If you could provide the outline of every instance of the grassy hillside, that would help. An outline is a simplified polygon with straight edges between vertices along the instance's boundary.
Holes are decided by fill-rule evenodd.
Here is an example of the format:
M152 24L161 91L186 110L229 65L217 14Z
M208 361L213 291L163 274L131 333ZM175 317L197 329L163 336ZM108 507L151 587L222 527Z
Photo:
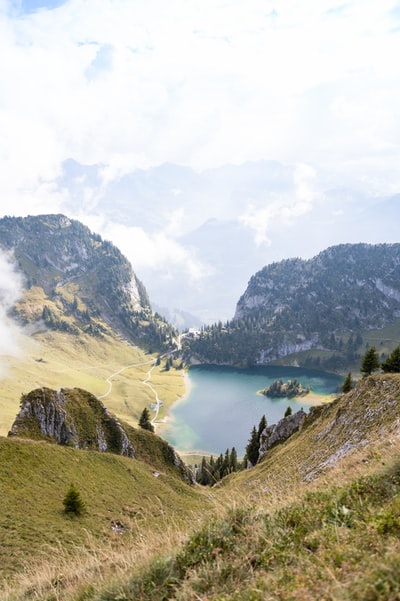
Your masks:
M194 510L198 511L204 500L197 491L162 466L156 457L153 465L109 453L100 453L93 451L82 451L42 442L0 438L0 478L2 494L0 563L2 577L36 567L70 553L78 553L81 548L84 557L92 551L105 553L113 551L123 553L128 547L143 539L149 534L172 528L178 531L190 518ZM71 483L77 487L87 507L83 517L72 519L63 514L63 499ZM138 454L143 458L145 446L142 440L142 447Z
M119 601L175 599L181 601L203 599L219 601L296 600L396 600L400 589L400 376L386 374L363 379L354 390L330 404L314 409L302 429L285 442L269 450L263 461L253 469L234 474L212 489L190 488L167 473L155 479L151 468L129 459L56 448L56 459L48 458L49 445L5 440L0 447L6 454L0 469L16 472L17 482L8 484L7 507L2 525L13 533L7 540L9 564L20 561L18 543L27 550L41 539L60 551L50 558L46 546L39 546L35 559L45 559L40 569L28 570L25 580L18 575L19 585L3 591L5 600L39 599L49 601ZM66 521L60 510L62 497L71 479L77 485L91 510L81 520ZM125 522L131 519L128 536L109 533L110 520ZM74 559L67 559L59 543L65 534ZM138 498L142 508L139 513L130 513ZM86 530L87 541L82 541L82 525ZM112 493L109 487L109 477L113 478ZM24 493L25 477L29 493ZM21 593L29 587L28 597ZM28 512L25 517L23 498Z
M332 402L312 408L305 421L301 430L290 437L285 443L279 444L269 450L257 466L257 471L247 470L225 480L225 486L231 495L244 489L258 495L269 494L274 490L274 497L281 498L303 486L328 477L336 467L340 468L344 461L360 456L367 462L376 454L387 454L392 444L397 444L400 434L400 374L381 374L361 379L355 389ZM339 478L346 478L346 469ZM352 478L354 474L353 467L349 472Z
M334 601L396 600L400 589L400 462L398 458L387 469L358 479L348 485L329 488L304 494L296 501L277 509L267 511L263 508L235 506L224 517L212 520L190 536L176 554L155 559L143 571L134 573L123 581L85 597L97 601L137 600L158 601L169 599L184 601L203 599L219 601L311 600L328 599Z

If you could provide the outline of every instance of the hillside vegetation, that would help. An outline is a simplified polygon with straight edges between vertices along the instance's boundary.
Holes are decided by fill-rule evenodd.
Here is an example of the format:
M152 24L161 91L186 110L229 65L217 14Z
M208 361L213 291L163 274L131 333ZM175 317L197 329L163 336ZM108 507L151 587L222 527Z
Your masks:
M144 539L152 532L154 537L165 528L182 528L193 512L200 509L199 494L158 459L153 434L141 432L141 448L137 445L138 459L119 456L114 454L69 448L43 442L0 438L0 478L2 493L0 564L2 581L16 573L18 582L26 570L33 574L49 564L57 565L57 561L72 555L82 555L82 562L92 554L117 555L112 551L121 552L121 558L129 548ZM63 499L71 482L77 487L86 505L86 511L80 519L70 519L63 514ZM141 459L153 456L152 465Z
M0 463L3 481L8 482L4 528L19 524L7 541L10 570L16 557L16 573L23 562L17 546L37 545L44 529L46 541L61 551L50 560L40 543L36 558L45 562L21 582L4 588L4 599L34 599L79 601L188 600L196 599L221 600L307 599L356 600L395 600L400 589L400 409L400 374L383 374L365 378L350 392L330 404L313 409L300 430L283 443L271 448L254 468L229 476L213 489L192 488L168 473L155 479L151 468L132 459L89 451L77 451L43 443L1 439L2 454L9 453ZM71 480L77 485L87 503L87 514L82 518L66 522L60 508L62 498ZM140 495L144 513L135 514L135 527L117 535L110 527L110 519L125 525L129 513L123 507L136 508L136 494ZM83 542L82 525L96 537ZM168 515L174 522L174 537L168 529ZM63 555L65 548L76 557L72 560ZM145 551L138 538L145 537L148 547ZM100 563L93 559L98 553L103 558ZM35 531L32 541L26 529Z
M365 349L371 330L381 330L389 324L394 325L400 314L400 244L387 245L347 244L329 248L310 260L292 259L268 265L251 278L246 290L238 302L234 318L225 324L221 323L205 328L197 338L186 340L187 353L208 362L240 365L267 364L272 362L285 363L290 356L298 365L343 373L357 364ZM383 344L380 352L384 353L393 349L393 344L386 345L384 333L379 339Z
M124 337L134 342L140 341L140 347L155 351L169 345L175 332L162 318L152 313L146 290L134 272L129 262L113 244L103 240L79 222L60 215L42 215L25 217L5 217L0 220L0 248L13 254L19 271L24 277L25 299L16 306L15 316L25 323L43 325L49 329L76 334L83 332L100 338L110 329L123 333Z

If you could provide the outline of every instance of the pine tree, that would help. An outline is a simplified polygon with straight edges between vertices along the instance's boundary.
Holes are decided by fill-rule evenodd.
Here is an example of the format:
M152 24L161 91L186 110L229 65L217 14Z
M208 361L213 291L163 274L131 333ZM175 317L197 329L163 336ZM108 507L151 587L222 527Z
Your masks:
M222 465L221 473L221 477L223 477L228 474L230 473L230 457L229 450L227 447L225 454Z
M78 516L82 514L85 508L85 504L82 499L79 492L73 484L71 484L63 500L64 510L65 514L72 514Z
M351 371L350 373L349 371L345 379L342 387L342 391L343 393L347 393L351 391L353 386L352 377Z
M375 346L371 346L367 351L362 359L361 367L360 369L361 373L365 376L370 375L374 371L378 370L380 366L379 357L376 350Z
M197 481L202 485L209 485L210 483L210 471L205 457L203 456L200 469L198 475Z
M392 352L387 359L383 362L381 366L383 371L387 373L400 373L400 344Z
M151 422L149 410L146 408L144 408L141 415L138 423L141 428L149 431L154 432L154 427Z
M231 470L232 472L236 472L238 470L238 466L237 453L235 448L234 446L231 450L230 459Z
M253 427L249 441L246 447L246 455L247 459L253 467L257 463L258 459L259 451L259 439L257 431L255 425Z
M267 421L265 415L263 415L259 423L258 430L257 435L258 433L258 439L259 439L263 431L266 427L267 425Z
M292 410L291 406L288 406L284 414L284 417L288 417L288 416L292 415Z

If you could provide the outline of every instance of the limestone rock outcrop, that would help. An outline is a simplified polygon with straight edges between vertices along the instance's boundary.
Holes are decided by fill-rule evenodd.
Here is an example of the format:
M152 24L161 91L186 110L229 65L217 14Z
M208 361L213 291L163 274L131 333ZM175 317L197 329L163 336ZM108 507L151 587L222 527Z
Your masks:
M306 417L306 414L302 408L301 410L291 415L284 417L276 424L266 427L262 432L260 437L259 460L263 458L268 450L276 444L287 440L292 434L301 429L302 426Z
M52 440L58 444L72 446L78 449L90 449L102 452L107 451L130 457L134 457L134 449L121 425L115 417L111 416L101 401L87 391L77 388L56 391L48 388L38 388L22 396L20 410L8 435L38 439Z

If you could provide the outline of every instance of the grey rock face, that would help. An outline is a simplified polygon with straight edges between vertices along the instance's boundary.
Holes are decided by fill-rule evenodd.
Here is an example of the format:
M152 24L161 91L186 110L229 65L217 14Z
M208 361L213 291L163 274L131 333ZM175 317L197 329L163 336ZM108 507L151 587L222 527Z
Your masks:
M19 435L28 428L28 423L31 428L39 428L43 435L47 437L54 438L58 444L67 445L72 445L79 448L76 442L77 433L73 423L68 425L67 422L67 413L65 409L65 399L63 391L58 392L53 390L43 388L37 390L34 400L27 397L22 401L20 411L13 424L10 433L12 435Z
M301 408L301 410L289 416L283 418L276 424L266 427L261 434L260 441L259 460L263 458L268 450L269 449L276 444L286 440L295 432L301 429L302 426L306 417L306 413Z
M106 408L96 397L79 389L72 389L57 391L46 388L39 388L23 396L20 411L11 428L9 435L36 438L52 438L57 444L73 446L78 449L91 449L103 452L108 451L130 457L134 457L134 450L124 430L118 420L109 414Z

